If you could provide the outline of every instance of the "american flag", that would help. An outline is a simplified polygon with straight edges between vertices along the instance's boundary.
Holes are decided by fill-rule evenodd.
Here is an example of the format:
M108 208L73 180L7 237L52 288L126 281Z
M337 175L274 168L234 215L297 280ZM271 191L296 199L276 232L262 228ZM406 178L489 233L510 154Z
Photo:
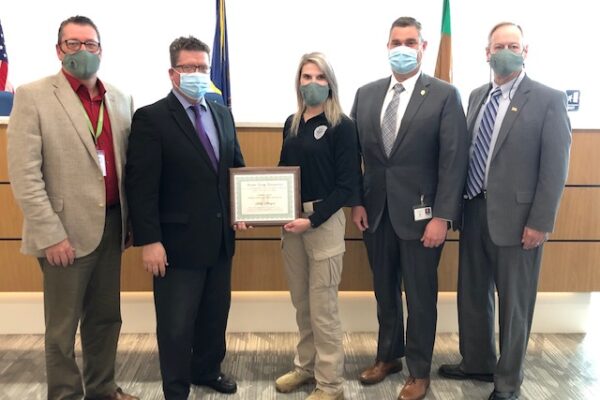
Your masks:
M6 49L4 36L1 23L0 21L0 91L5 91L6 87L8 71L8 59Z

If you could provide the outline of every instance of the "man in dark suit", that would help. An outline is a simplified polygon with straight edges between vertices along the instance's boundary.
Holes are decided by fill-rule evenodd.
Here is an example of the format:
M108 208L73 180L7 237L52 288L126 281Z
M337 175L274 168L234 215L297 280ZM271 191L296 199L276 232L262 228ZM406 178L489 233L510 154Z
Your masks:
M372 271L378 307L379 333L376 363L361 374L359 379L366 384L378 383L389 374L402 370L401 357L405 356L410 375L400 393L399 399L422 399L427 393L436 326L437 312L437 268L449 223L458 220L467 164L468 140L465 118L457 90L450 85L420 72L420 62L427 43L421 38L421 24L412 17L401 17L392 24L388 45L392 76L368 84L357 91L352 112L357 125L364 169L361 204L352 209L353 221L363 233ZM409 316L407 326L405 347L401 291L402 283L406 291Z
M504 21L490 31L486 55L494 74L494 81L472 91L469 101L467 122L472 136L472 144L467 181L465 189L464 222L460 237L458 299L461 363L452 365L442 365L439 371L442 376L455 379L472 379L494 382L495 388L488 399L517 399L523 378L523 364L534 310L543 244L552 230L567 175L571 134L565 94L529 79L523 68L528 49L524 44L521 26ZM498 292L500 339L500 357L497 361L494 331L495 286Z
M229 168L245 166L230 110L214 102L207 102L204 97L209 85L209 47L194 37L175 39L170 48L171 66L169 73L173 88L167 97L134 113L128 152L126 182L135 246L142 246L144 268L154 274L154 294L157 323L157 335L164 396L168 399L188 399L190 383L208 386L222 393L234 393L237 388L235 382L221 372L220 366L225 354L225 332L230 304L230 286L231 262L234 251L234 235L229 216Z

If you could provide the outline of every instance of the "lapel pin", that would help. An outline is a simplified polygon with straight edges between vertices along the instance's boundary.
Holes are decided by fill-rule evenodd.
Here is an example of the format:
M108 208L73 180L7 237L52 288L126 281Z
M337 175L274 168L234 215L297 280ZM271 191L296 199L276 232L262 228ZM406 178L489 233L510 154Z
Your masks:
M422 95L420 96L423 96L427 93L426 92L425 90L421 90L420 94Z
M512 107L511 110L513 112L517 112L518 111L517 107Z

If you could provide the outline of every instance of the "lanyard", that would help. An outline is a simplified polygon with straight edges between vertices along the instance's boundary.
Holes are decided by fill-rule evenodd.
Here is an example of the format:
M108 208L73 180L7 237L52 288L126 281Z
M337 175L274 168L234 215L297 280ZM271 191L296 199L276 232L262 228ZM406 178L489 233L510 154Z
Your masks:
M102 100L101 103L99 113L98 121L96 130L94 131L92 123L82 103L82 108L84 108L84 115L85 115L88 128L93 138L95 143L97 143L97 138L101 135L103 126L104 112L104 100Z

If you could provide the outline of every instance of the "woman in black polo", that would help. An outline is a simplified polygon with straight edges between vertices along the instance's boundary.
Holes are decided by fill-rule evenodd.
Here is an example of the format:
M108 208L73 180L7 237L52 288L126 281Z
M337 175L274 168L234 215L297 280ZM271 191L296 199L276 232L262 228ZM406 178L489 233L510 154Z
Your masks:
M333 70L322 53L308 53L301 58L296 78L298 110L286 120L283 133L283 141L279 166L301 166L301 195L303 206L301 217L283 226L283 260L300 335L294 362L294 369L276 380L276 389L281 392L289 392L309 381L316 380L316 388L307 399L343 399L343 377L344 359L342 343L343 335L338 309L337 294L342 272L342 262L344 251L345 216L341 207L351 205L359 184L359 173L356 129L353 121L342 113L339 101L337 83Z

